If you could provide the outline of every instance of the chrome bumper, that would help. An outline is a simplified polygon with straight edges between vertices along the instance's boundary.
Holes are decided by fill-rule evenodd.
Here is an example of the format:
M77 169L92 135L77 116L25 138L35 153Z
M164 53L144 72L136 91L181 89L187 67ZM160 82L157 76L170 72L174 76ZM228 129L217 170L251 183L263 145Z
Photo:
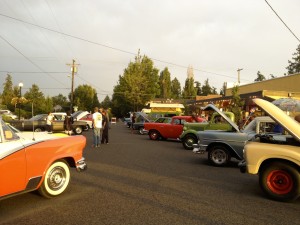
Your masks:
M81 158L80 160L76 162L76 170L79 172L85 171L87 169L87 165L85 161L85 158Z
M205 146L197 144L193 144L193 153L200 154L204 154L206 150L206 147L208 146Z

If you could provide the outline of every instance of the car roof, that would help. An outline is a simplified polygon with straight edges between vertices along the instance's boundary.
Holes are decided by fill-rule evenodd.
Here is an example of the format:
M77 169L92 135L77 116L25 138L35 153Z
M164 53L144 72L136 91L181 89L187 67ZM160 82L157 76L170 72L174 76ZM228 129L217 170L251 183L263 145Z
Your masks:
M257 99L253 99L253 102L261 108L272 118L278 123L282 126L293 136L300 141L300 124L295 120L289 116L283 111L272 103L262 99L256 98Z

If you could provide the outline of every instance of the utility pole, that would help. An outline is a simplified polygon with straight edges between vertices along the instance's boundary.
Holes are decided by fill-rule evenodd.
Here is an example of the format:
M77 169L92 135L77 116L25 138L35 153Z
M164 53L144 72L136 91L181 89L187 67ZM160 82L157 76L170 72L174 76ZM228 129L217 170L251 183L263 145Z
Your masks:
M74 92L74 76L77 71L77 67L75 67L81 64L75 64L75 61L74 58L72 64L68 64L66 65L71 66L72 77L71 80L72 80L71 83L71 98L70 113L73 113L73 108Z
M240 68L237 70L238 74L238 84L240 84L240 71L244 69L242 67L240 70Z

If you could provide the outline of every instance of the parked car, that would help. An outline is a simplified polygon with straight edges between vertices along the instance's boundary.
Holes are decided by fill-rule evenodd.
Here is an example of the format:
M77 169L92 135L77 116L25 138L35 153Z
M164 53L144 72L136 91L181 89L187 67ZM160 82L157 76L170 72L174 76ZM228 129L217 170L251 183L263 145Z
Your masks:
M0 179L2 182L0 188L0 199L10 197L14 195L36 190L43 196L49 198L57 196L63 193L68 187L70 179L70 167L74 167L78 171L84 171L87 167L85 160L82 155L86 143L86 139L83 135L77 136L59 138L32 140L33 139L20 138L0 117L0 170L5 172L0 172Z
M148 118L147 114L146 114L142 112L136 112L135 114L136 116L135 123L132 124L132 126L134 130L138 130L139 134L143 134L147 133L144 128L144 123L148 123L153 121L149 119L151 118Z
M212 130L198 131L197 136L199 141L194 146L193 153L208 153L208 159L210 163L216 166L224 166L230 162L231 158L234 158L238 160L243 160L243 149L246 142L249 138L253 137L257 134L262 133L272 133L274 129L276 124L272 118L268 117L257 117L253 120L241 131L236 124L223 113L222 111L217 112L220 114L226 123L230 124L232 128L231 131ZM214 105L209 106L216 108Z
M232 126L228 123L224 121L219 113L220 110L218 108L214 107L210 104L208 106L203 109L204 110L217 110L217 111L213 113L210 119L210 121L206 121L206 120L200 123L185 123L184 125L182 134L180 135L180 139L182 142L184 148L188 150L192 150L193 148L193 144L195 144L198 142L197 133L198 131L209 130L221 130L230 131L232 130ZM223 112L227 117L234 121L234 114L231 112Z
M174 116L167 122L169 123L159 123L153 122L144 124L144 129L149 132L148 133L150 139L153 140L158 140L159 138L164 139L169 139L167 138L175 139L179 139L179 137L183 130L183 125L187 122L192 122L194 117L190 116Z
M13 114L10 110L0 110L0 116L4 116L9 118L12 119L17 119L17 116Z
M86 130L91 129L92 129L93 125L92 124L93 119L92 118L92 114L87 111L77 111L72 114L72 116L74 121L83 121L87 123L87 125Z
M10 121L10 124L21 131L33 131L37 132L46 131L46 122L47 114L39 114L35 116L28 120L14 120ZM83 121L74 121L72 124L72 129L75 134L81 134L84 129L86 129L87 124ZM54 114L54 119L52 123L52 128L53 132L60 132L65 130L64 125L64 121L62 120L58 120Z
M280 201L291 201L300 197L300 124L289 116L275 105L262 99L253 99L254 102L268 114L279 124L283 127L287 134L267 134L269 135L262 134L258 135L246 144L244 150L244 161L239 164L241 172L246 172L250 174L257 174L259 177L259 184L261 189L269 198Z

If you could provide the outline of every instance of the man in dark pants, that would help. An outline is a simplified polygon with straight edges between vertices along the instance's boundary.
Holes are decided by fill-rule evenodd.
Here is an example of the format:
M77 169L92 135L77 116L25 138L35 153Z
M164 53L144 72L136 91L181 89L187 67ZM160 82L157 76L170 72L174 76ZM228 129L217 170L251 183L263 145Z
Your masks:
M104 144L104 143L108 144L108 137L109 123L107 115L107 113L104 109L102 112L102 138L101 143Z

